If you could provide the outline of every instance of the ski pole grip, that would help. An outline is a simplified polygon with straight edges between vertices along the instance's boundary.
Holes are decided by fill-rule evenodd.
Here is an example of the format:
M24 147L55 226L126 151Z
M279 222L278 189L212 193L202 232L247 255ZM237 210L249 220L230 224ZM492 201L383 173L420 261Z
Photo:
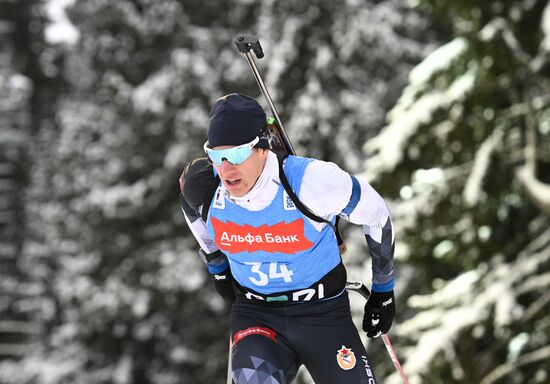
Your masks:
M248 53L252 49L258 59L264 58L264 54L258 38L252 35L238 35L234 42L238 50L242 53Z

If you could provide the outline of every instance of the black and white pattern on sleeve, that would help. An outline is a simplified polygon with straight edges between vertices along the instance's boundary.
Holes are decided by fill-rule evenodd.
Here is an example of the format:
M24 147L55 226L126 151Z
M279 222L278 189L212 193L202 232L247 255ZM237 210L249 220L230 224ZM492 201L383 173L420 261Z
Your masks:
M377 284L385 284L393 278L393 273L394 265L393 261L394 247L394 241L393 226L390 218L388 217L386 222L381 230L380 242L376 241L369 233L365 235L369 248L372 259L374 276L374 282Z

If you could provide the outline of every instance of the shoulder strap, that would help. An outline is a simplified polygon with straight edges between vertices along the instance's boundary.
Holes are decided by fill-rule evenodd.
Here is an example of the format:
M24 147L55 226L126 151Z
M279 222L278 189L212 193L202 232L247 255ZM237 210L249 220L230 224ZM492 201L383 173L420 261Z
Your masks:
M299 210L310 219L320 223L326 223L335 228L333 223L325 219L318 216L309 209L306 205L301 202L293 190L288 181L284 172L283 162L289 155L285 153L278 153L277 155L279 166L279 176L285 190L292 201Z
M183 209L189 216L193 216L197 218L201 217L205 222L207 217L211 201L220 182L219 176L214 174L212 165L205 156L191 160L185 167L179 180L180 188L180 201Z
M220 182L220 178L218 174L216 174L214 179L209 186L206 192L203 202L201 212L201 217L204 222L206 222L207 221L209 209L213 198L218 187Z
M310 219L320 223L326 223L331 226L335 233L337 239L337 243L339 247L341 254L345 253L347 249L339 230L338 226L340 217L336 215L336 219L334 224L331 222L318 216L311 211L306 205L301 202L291 187L285 174L283 164L284 160L289 156L288 153L277 153L277 156L279 164L279 176L285 190L292 201L300 211Z

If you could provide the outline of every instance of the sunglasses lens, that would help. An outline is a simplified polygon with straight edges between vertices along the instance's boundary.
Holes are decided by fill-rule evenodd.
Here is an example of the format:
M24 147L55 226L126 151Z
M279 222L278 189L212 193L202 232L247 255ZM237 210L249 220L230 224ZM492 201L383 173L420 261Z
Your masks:
M210 160L218 166L222 166L224 159L234 165L240 165L249 158L253 151L252 149L259 141L259 137L257 137L249 143L241 145L236 147L225 149L216 150L208 148L208 141L204 144L203 149L207 154Z
M248 158L252 153L252 149L248 147L243 147L239 150L235 151L233 155L233 161L230 161L232 164L237 165L241 164L248 159Z
M221 166L224 160L226 160L230 163L234 165L239 165L246 161L252 153L252 149L247 146L243 147L239 147L221 150L209 150L208 155L212 162L219 166Z

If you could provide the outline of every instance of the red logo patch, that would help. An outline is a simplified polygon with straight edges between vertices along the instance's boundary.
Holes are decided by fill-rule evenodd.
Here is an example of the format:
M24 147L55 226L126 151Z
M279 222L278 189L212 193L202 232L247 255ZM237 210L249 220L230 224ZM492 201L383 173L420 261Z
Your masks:
M337 351L337 362L340 367L344 370L349 370L354 368L356 363L356 360L354 352L352 352L351 348L348 348L344 346L343 345L341 349Z
M212 224L215 234L215 242L222 251L227 251L231 253L262 251L271 253L278 252L289 254L293 254L308 249L314 245L304 235L304 224L303 220L299 219L289 223L281 222L272 226L264 225L257 227L236 224L229 221L225 223L212 217Z
M236 333L233 338L233 347L239 342L245 338L252 335L261 335L266 337L276 342L275 337L276 339L276 332L268 328L262 327L251 327L244 330L241 330Z

